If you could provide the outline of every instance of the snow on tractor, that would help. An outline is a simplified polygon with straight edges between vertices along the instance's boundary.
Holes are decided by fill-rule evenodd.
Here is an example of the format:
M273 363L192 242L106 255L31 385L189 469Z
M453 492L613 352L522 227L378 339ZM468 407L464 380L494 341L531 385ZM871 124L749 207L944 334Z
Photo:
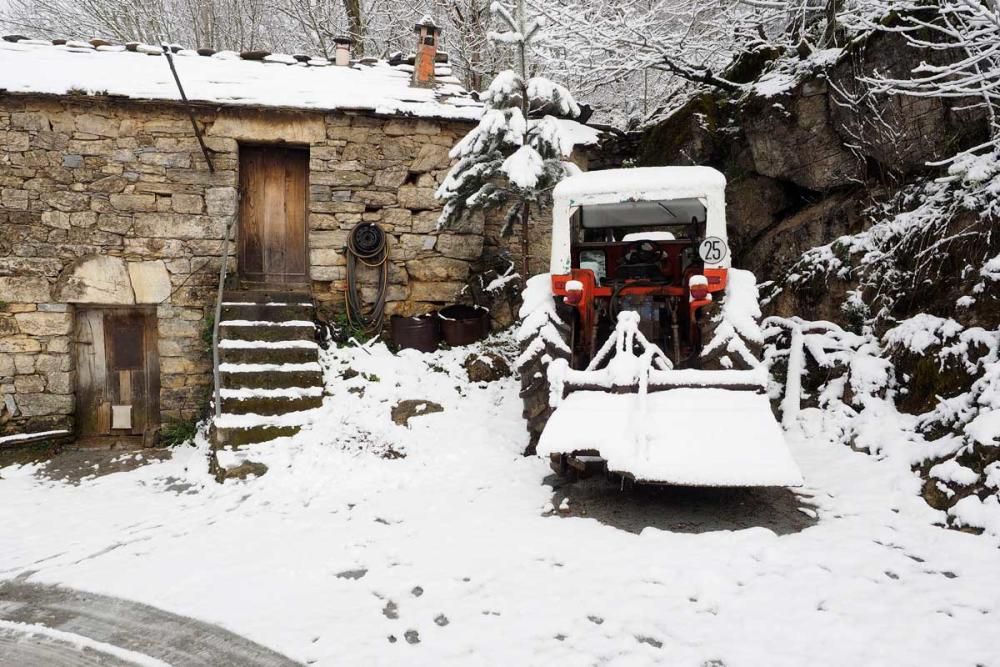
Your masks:
M754 275L731 268L725 221L725 179L719 171L704 167L666 167L596 171L568 177L555 188L550 273L530 278L525 291L519 335L523 350L518 362L531 449L548 458L560 474L587 476L601 471L638 482L699 486L793 486L801 483L800 473L789 453L767 397L767 371L758 358L763 338L757 321L760 315Z

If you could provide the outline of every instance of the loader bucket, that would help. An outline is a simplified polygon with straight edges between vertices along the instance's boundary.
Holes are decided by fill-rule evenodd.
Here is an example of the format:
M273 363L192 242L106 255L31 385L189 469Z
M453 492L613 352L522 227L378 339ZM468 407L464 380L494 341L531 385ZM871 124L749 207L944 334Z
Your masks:
M700 387L696 388L675 388L647 393L611 393L604 391L574 391L562 400L545 427L538 444L537 453L546 458L553 454L596 451L607 463L607 471L634 478L638 482L687 486L739 487L799 486L802 482L801 474L786 445L783 433L772 412L767 395L753 390Z

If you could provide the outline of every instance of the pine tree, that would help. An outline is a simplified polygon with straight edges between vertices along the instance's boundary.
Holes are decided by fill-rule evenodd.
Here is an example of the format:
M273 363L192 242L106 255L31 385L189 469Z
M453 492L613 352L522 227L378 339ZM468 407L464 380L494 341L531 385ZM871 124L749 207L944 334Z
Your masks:
M505 33L490 33L491 40L517 46L518 71L506 70L499 73L480 99L486 107L478 125L449 152L457 161L437 191L437 197L445 201L438 226L446 227L477 211L504 210L503 234L508 234L516 219L521 221L522 249L525 277L529 274L528 212L530 204L544 201L550 196L552 188L565 176L578 170L574 164L565 161L573 150L573 142L564 130L559 118L574 118L580 115L580 108L566 88L547 79L527 76L527 50L540 28L540 22L526 20L523 0L519 0L516 17L496 1L490 8L508 29Z

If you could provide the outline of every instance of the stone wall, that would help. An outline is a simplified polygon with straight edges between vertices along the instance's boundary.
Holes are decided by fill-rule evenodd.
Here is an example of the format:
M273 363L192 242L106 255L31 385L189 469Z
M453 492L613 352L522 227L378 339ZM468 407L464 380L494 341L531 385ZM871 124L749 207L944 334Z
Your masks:
M155 305L158 323L162 413L165 419L193 416L203 410L211 382L209 351L202 338L214 299L225 225L237 215L238 149L240 142L283 142L310 147L309 244L314 296L327 313L341 307L346 279L345 242L349 229L359 221L379 222L389 234L390 268L387 313L419 313L455 299L483 252L485 223L481 217L440 234L435 227L440 206L433 194L449 165L448 150L469 128L468 124L352 115L198 108L197 115L216 169L210 174L183 108L169 105L83 97L49 98L0 95L0 277L0 434L72 425L74 377L72 336L74 308L88 304Z

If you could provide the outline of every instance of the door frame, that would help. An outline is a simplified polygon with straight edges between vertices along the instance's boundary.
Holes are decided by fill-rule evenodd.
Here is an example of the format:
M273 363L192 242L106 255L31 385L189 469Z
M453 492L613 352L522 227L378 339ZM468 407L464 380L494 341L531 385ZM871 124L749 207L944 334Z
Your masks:
M276 287L309 287L311 283L310 238L310 212L311 154L310 145L284 142L248 141L239 141L237 153L237 177L238 205L236 225L236 261L235 282L241 288L251 288L263 286ZM305 163L305 181L303 189L303 246L304 274L301 280L271 281L264 272L261 278L249 278L244 269L245 252L244 215L248 193L244 187L243 152L245 148L256 149L289 150L304 153Z
M156 305L79 304L75 304L72 339L72 357L74 365L75 429L79 444L83 446L135 448L156 446L161 426L160 407L161 373L158 346L159 341L157 309ZM81 373L77 365L79 361L80 328L87 313L100 313L102 326L108 314L139 315L143 318L143 359L145 375L146 399L144 428L142 434L124 433L82 433L81 411L86 408L82 400ZM102 340L102 350L106 374L110 361L107 356L108 341Z

